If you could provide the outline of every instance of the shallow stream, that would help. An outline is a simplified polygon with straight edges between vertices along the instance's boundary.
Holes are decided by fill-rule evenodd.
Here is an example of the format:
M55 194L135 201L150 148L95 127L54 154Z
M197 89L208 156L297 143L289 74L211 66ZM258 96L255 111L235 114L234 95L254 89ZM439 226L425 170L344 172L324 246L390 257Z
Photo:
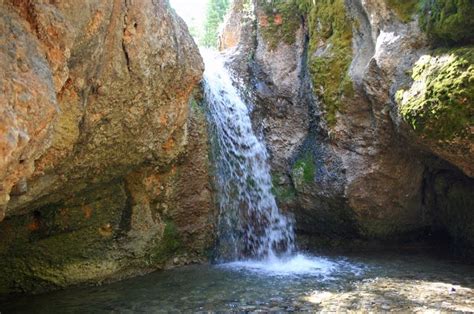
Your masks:
M307 257L300 255L293 260L268 263L240 262L220 265L198 265L157 272L148 275L103 286L75 288L42 295L15 298L0 305L0 313L100 313L228 311L250 312L259 311L269 312L310 311L324 310L329 311L434 311L459 311L474 312L474 267L423 255L380 254L376 256L327 257Z

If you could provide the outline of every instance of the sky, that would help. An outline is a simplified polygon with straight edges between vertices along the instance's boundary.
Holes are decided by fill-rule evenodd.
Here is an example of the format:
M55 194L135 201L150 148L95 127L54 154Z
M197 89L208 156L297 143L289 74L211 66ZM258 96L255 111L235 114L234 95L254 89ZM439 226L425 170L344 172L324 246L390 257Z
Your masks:
M206 12L206 8L208 0L170 0L170 4L175 10L185 21L189 26L194 26L199 27L203 25L204 23Z

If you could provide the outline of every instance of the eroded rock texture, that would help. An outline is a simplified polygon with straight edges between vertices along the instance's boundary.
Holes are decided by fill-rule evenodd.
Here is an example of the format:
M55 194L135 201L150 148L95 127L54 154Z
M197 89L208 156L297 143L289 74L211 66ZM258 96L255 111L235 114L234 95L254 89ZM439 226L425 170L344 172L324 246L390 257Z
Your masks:
M472 192L467 192L472 183L472 91L472 62L465 56L472 54L472 47L453 50L451 41L443 42L444 50L434 50L440 43L439 36L434 42L426 20L440 18L449 19L442 1L431 1L432 8L418 9L416 2L358 0L308 1L255 1L244 1L253 8L253 14L232 13L224 33L241 34L240 43L225 51L230 55L230 65L251 88L245 92L254 103L254 125L264 136L271 154L275 191L281 207L294 214L300 239L307 235L321 245L356 243L348 240L414 241L444 232L467 252L473 249L474 241L467 226L457 222L460 215L472 221ZM425 133L441 123L448 120L453 126L448 132L455 131L454 137L432 139ZM409 104L409 95L427 85L425 100L434 95L439 98L428 104ZM437 175L444 177L449 173L449 184L457 182L454 188L437 188L435 193L426 191ZM433 93L433 85L450 80L455 75L460 83L450 86L452 92ZM466 21L458 19L449 26L470 25L470 10L459 15ZM416 66L427 55L433 55L432 68ZM245 29L235 30L232 20L239 17L244 20ZM450 68L441 55L450 56L454 59L463 52L463 56L452 62ZM463 36L456 45L468 45L473 38ZM425 24L419 22L420 9L432 14L424 17ZM427 114L437 108L430 123L425 123ZM462 201L453 201L456 193L463 194ZM411 78L416 71L428 73ZM416 108L407 115L403 108ZM429 78L428 82L420 82L420 77ZM419 118L411 123L407 116ZM405 91L404 105L399 104ZM449 216L440 219L441 211ZM464 6L466 1L458 1L460 6ZM436 182L448 182L441 178Z
M213 240L213 207L208 177L206 121L197 104L190 111L190 97L203 72L203 63L183 21L175 15L165 0L153 1L14 1L4 0L0 7L0 65L1 69L0 126L0 235L0 292L37 291L85 282L101 282L155 269L167 265L172 261L177 264L204 260Z

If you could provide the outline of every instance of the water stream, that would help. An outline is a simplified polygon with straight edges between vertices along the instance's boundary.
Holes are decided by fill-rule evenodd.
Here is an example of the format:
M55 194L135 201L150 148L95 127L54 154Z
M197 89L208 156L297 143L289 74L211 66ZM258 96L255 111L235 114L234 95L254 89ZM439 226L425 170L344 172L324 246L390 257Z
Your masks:
M316 275L323 275L338 268L337 264L323 258L299 254L296 249L293 222L280 212L273 194L268 154L264 142L253 132L249 107L240 95L230 72L226 69L224 57L216 52L206 50L202 52L206 67L204 75L205 81L205 94L212 140L213 153L216 171L216 186L218 190L219 210L217 255L216 259L220 262L227 261L226 268L246 269L259 273L285 275L299 274Z
M240 269L226 265L197 265L157 272L144 276L97 287L70 288L66 290L35 296L16 297L4 302L0 301L0 313L163 313L200 312L250 312L259 311L275 313L324 311L329 312L361 311L378 313L389 310L397 312L433 312L474 311L474 267L424 255L412 255L388 254L370 255L366 253L362 256L342 257L320 257L322 264L319 274L292 274L272 272L254 271L248 268Z
M279 257L286 258L295 252L293 226L292 222L279 211L274 197L271 191L272 183L268 161L268 155L265 145L255 134L252 128L248 107L241 98L237 89L234 85L230 72L225 68L223 57L216 52L210 51L202 51L206 67L204 75L205 81L205 93L212 136L212 142L216 172L216 186L218 190L219 209L218 234L219 243L217 248L218 260L239 260L249 258L275 260Z

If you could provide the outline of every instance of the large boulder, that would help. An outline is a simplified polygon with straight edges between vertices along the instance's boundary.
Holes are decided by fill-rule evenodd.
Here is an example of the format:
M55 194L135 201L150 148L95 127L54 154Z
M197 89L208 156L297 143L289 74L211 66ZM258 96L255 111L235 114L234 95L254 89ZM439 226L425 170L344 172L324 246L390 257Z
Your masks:
M397 93L397 100L400 113L403 119L409 124L419 141L434 153L458 167L469 177L474 177L474 133L472 129L474 121L474 47L435 50L432 55L426 55L420 58L413 68L412 73L413 83L406 89L401 88Z
M16 291L38 291L86 282L94 283L120 278L170 265L204 260L212 243L214 215L208 177L206 119L195 101L190 102L192 93L202 76L203 64L197 48L184 23L164 1L7 1L0 4L0 48L2 76L0 84L2 91L0 139L0 208L3 220L0 224L0 293Z

